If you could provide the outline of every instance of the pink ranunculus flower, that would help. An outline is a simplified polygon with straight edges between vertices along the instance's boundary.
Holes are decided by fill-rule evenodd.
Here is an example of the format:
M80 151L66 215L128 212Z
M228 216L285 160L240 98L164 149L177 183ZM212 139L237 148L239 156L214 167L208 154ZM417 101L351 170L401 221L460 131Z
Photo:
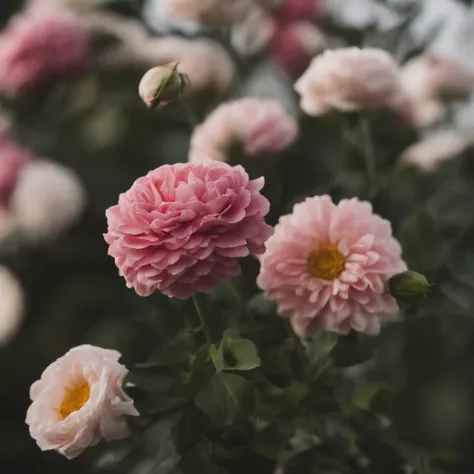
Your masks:
M245 98L223 104L213 111L201 125L195 129L191 139L190 162L197 162L209 158L219 161L226 161L228 153L232 146L237 144L242 146L246 154L252 157L279 152L286 148L297 138L298 130L296 120L285 112L281 104L274 100L251 98Z
M4 133L0 133L0 208L8 208L11 196L16 184L19 174L29 162L32 158L31 154L26 150L17 145Z
M76 74L83 71L87 63L90 51L90 44L87 30L79 23L63 15L38 15L26 13L18 15L12 19L4 32L0 35L0 62L2 66L0 73L0 90L8 94L13 95L34 89L42 84L63 76Z
M401 86L399 68L393 58L386 52L379 49L351 47L333 50L328 50L314 59L306 71L295 84L295 89L301 96L301 108L309 115L317 116L325 114L334 109L347 112L370 108L394 107L394 103L401 103L400 97L403 93Z
M121 356L119 352L89 345L83 345L74 348L47 367L39 380L32 384L30 391L31 404L26 415L26 422L29 426L30 434L36 441L41 450L55 450L69 459L77 457L89 446L95 446L103 437L106 441L124 438L129 433L125 415L139 416L132 399L122 390L122 383L129 370L118 362Z
M158 290L171 297L185 299L197 292L211 292L222 279L234 277L240 273L240 266L236 258L263 253L265 242L272 233L272 228L264 222L264 216L269 212L269 201L259 193L264 184L264 178L250 180L243 167L210 161L202 164L187 163L163 166L138 179L128 191L120 195L119 204L107 209L108 232L104 237L109 246L109 254L113 257L121 275L125 278L129 288L133 287L140 296L147 296Z
M375 335L380 329L380 315L385 314L395 314L398 309L396 301L387 290L387 280L407 268L401 257L401 247L393 237L390 223L373 213L371 204L357 199L343 200L336 206L328 195L308 198L303 202L295 205L292 214L281 217L274 234L266 243L266 251L261 258L261 270L257 280L259 287L263 289L267 298L277 302L279 314L289 318L296 333L301 336L310 336L320 330L347 333L350 329Z

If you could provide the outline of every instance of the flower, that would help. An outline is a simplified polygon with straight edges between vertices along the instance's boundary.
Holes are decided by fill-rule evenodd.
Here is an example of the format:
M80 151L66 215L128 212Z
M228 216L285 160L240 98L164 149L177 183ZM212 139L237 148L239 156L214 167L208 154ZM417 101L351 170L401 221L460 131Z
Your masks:
M334 109L346 112L369 108L390 107L396 102L400 102L400 97L403 93L401 88L399 70L397 64L389 54L382 50L371 48L361 49L354 47L332 50L328 50L314 59L306 71L295 84L295 89L301 96L301 107L307 114L316 116L324 114Z
M179 98L183 93L189 79L186 75L179 72L178 69L179 60L167 65L159 66L150 69L143 77L139 85L139 94L142 99L149 108L154 108L163 106Z
M30 434L36 441L41 450L55 450L69 459L77 457L88 447L96 445L103 437L106 441L124 438L128 434L128 428L124 415L135 416L139 415L133 404L133 400L122 390L122 383L129 370L118 362L121 356L119 352L89 345L82 345L72 349L47 367L39 380L33 383L30 390L31 403L26 416L26 422L29 426Z
M4 266L0 266L0 347L6 345L16 334L22 322L24 314L24 296L22 286L15 276Z
M232 167L224 163L210 161L202 164L187 163L163 166L138 179L128 191L120 195L119 204L107 209L108 233L103 236L109 245L109 255L113 257L121 275L125 278L129 288L133 287L140 296L147 296L158 290L169 296L184 299L198 292L210 292L224 279L233 277L241 273L237 258L264 252L264 243L273 231L265 222L263 217L269 212L269 202L260 193L264 183L263 177L252 181L241 166Z
M82 213L85 207L85 191L82 185L74 173L64 166L45 160L37 160L26 166L19 176L14 190L11 197L10 209L14 216L16 225L23 237L31 241L39 241L53 238L73 225Z
M474 88L474 70L463 64L442 56L431 53L416 57L406 63L401 70L401 79L403 87L410 98L415 101L435 98L447 96L464 96L469 94Z
M413 119L416 125L423 127L428 126L439 120L444 116L446 109L441 99L468 96L474 88L474 71L467 66L442 56L430 53L415 58L407 62L401 71L401 83L406 96L410 99Z
M311 58L323 51L326 46L326 39L322 32L311 23L304 21L299 21L275 28L275 33L270 44L270 50L273 56L286 71L293 77L298 77L307 67Z
M439 130L441 131L432 132L420 141L412 145L405 150L401 158L401 163L412 165L425 173L434 170L444 162L449 160L459 155L472 144L472 139L454 130Z
M336 206L328 195L308 198L303 202L295 205L292 214L281 217L274 234L266 243L266 250L261 259L261 270L257 280L259 287L263 288L266 298L277 301L279 314L289 318L296 333L301 336L310 336L318 330L323 330L347 333L350 329L375 335L380 329L380 314L392 314L398 311L396 300L388 293L387 282L392 276L405 270L406 266L401 257L401 246L392 236L390 223L373 213L371 204L357 199L343 200Z
M245 98L226 103L220 106L209 115L203 124L196 128L191 138L190 161L197 162L210 158L220 161L225 161L231 147L236 144L242 145L246 154L253 157L271 153L277 153L289 146L297 138L298 132L296 120L285 112L282 106L277 101L253 98Z
M312 21L317 17L321 9L321 0L282 0L274 14L277 19L280 23L288 23L300 21Z
M90 50L89 38L86 29L66 16L40 15L24 13L13 18L0 38L0 61L2 65L0 73L0 89L9 95L13 95L36 88L44 83L62 76L76 74L83 71L86 65Z
M8 207L10 199L20 173L27 164L32 158L31 154L26 150L18 146L10 139L6 133L0 133L0 208L6 209Z
M162 0L166 14L170 19L185 19L199 22L214 26L228 26L243 21L250 12L253 6L253 0Z

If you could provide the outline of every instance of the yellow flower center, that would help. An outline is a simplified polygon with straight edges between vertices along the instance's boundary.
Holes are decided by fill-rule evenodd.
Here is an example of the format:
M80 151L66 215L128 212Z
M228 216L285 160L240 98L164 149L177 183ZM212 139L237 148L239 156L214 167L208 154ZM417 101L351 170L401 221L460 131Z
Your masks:
M336 279L341 274L344 269L345 261L343 256L336 247L328 246L315 249L310 252L308 256L307 263L308 270L314 277L328 281Z
M66 418L72 413L81 409L88 400L90 396L90 387L89 383L84 381L82 383L75 385L72 389L67 387L65 389L65 394L59 410L60 415L62 419Z

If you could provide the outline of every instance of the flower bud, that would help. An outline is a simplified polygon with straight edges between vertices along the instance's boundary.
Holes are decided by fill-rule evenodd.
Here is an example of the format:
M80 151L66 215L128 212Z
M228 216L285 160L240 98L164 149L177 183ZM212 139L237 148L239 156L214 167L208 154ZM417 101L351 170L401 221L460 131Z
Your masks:
M431 286L424 275L413 271L407 271L396 275L389 280L389 290L392 296L398 299L406 300L420 296L426 296L430 290Z
M162 107L179 98L183 93L189 81L188 75L181 73L177 70L179 60L165 65L155 67L146 72L139 84L139 95L148 107L152 109Z

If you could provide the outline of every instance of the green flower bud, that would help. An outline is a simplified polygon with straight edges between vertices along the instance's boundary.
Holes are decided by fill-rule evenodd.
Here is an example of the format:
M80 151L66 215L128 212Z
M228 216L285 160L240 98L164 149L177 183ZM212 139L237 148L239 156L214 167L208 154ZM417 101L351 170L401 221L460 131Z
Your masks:
M407 300L421 296L426 296L432 285L427 280L425 276L419 273L412 271L407 271L396 275L389 280L389 290L392 296L398 299Z
M175 100L179 99L184 92L189 80L187 75L178 71L179 60L165 65L155 67L146 72L139 84L139 95L147 106L152 109L160 108Z

